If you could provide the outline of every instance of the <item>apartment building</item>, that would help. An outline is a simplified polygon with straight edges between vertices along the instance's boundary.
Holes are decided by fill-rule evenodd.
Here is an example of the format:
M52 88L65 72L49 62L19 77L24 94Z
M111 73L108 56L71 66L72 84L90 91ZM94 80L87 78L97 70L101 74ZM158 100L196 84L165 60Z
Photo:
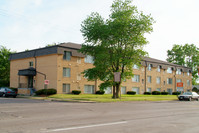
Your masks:
M52 88L57 89L57 94L71 93L72 90L80 90L86 94L92 94L99 90L99 85L103 81L89 81L83 76L82 72L86 69L93 67L93 57L88 55L84 55L78 52L82 45L71 43L61 43L61 44L53 46L36 49L28 51L11 54L10 59L10 87L19 88L19 93L29 93L29 91L24 91L33 88L37 90L45 88ZM137 94L142 94L147 91L149 92L157 90L158 91L166 91L170 93L170 94L175 91L188 91L192 89L191 69L186 67L177 65L163 61L151 58L144 58L141 63L141 67L133 66L133 70L134 76L130 79L126 79L122 84L121 89L121 93L124 94L128 91L136 91ZM112 87L109 87L105 90L107 94L112 93ZM44 82L45 80L49 81L47 86Z

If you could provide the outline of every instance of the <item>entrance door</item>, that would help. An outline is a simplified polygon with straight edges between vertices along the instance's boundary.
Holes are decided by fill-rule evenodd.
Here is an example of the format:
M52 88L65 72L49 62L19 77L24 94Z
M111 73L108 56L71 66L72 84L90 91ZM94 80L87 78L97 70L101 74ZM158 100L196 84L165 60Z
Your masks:
M28 88L33 88L33 76L28 76Z

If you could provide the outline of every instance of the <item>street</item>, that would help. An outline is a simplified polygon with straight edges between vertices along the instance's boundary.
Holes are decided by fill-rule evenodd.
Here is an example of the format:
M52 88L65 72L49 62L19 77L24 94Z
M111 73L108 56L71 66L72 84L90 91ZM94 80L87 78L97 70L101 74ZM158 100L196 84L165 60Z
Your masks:
M80 133L134 133L179 133L199 133L199 101L173 101L151 102L130 102L108 103L83 103L61 102L55 102L36 100L17 98L0 98L0 132L3 133Z

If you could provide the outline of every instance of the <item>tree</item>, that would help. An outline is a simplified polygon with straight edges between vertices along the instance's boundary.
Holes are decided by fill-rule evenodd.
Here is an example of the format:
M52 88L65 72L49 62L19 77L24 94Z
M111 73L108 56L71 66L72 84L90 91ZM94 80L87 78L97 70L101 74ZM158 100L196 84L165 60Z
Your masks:
M10 78L9 80L10 76L10 64L9 59L10 53L11 55L10 49L6 49L6 47L2 46L0 46L0 86L9 86Z
M172 49L167 51L167 60L168 62L184 66L192 68L192 75L193 79L192 80L192 84L196 84L196 81L198 77L197 72L198 74L199 58L199 48L197 48L194 44L190 44L180 45L175 44Z
M115 0L111 7L111 13L108 19L104 19L97 13L93 13L84 20L81 26L81 31L83 35L85 41L80 51L84 54L89 55L94 57L94 67L84 71L85 76L90 80L98 80L105 81L100 85L100 89L104 89L108 86L113 86L113 98L119 98L120 85L124 79L132 78L133 74L133 70L132 68L134 64L140 65L142 58L147 53L143 50L143 46L148 43L145 37L144 38L144 33L150 33L152 30L152 24L154 21L150 15L145 15L141 12L139 12L135 6L131 5L131 0L124 0L126 1L119 0ZM121 82L114 82L114 72L121 72Z

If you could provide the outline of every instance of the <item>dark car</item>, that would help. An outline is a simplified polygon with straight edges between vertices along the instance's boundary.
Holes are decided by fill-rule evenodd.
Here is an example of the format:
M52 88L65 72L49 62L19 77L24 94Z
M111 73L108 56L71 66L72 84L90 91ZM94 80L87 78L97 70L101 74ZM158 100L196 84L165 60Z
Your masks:
M16 98L17 94L17 92L7 87L0 87L0 96L3 97L12 97Z
M187 100L192 101L190 100L195 100L199 101L199 95L195 92L184 92L184 93L178 96L178 98L180 101L183 100Z

